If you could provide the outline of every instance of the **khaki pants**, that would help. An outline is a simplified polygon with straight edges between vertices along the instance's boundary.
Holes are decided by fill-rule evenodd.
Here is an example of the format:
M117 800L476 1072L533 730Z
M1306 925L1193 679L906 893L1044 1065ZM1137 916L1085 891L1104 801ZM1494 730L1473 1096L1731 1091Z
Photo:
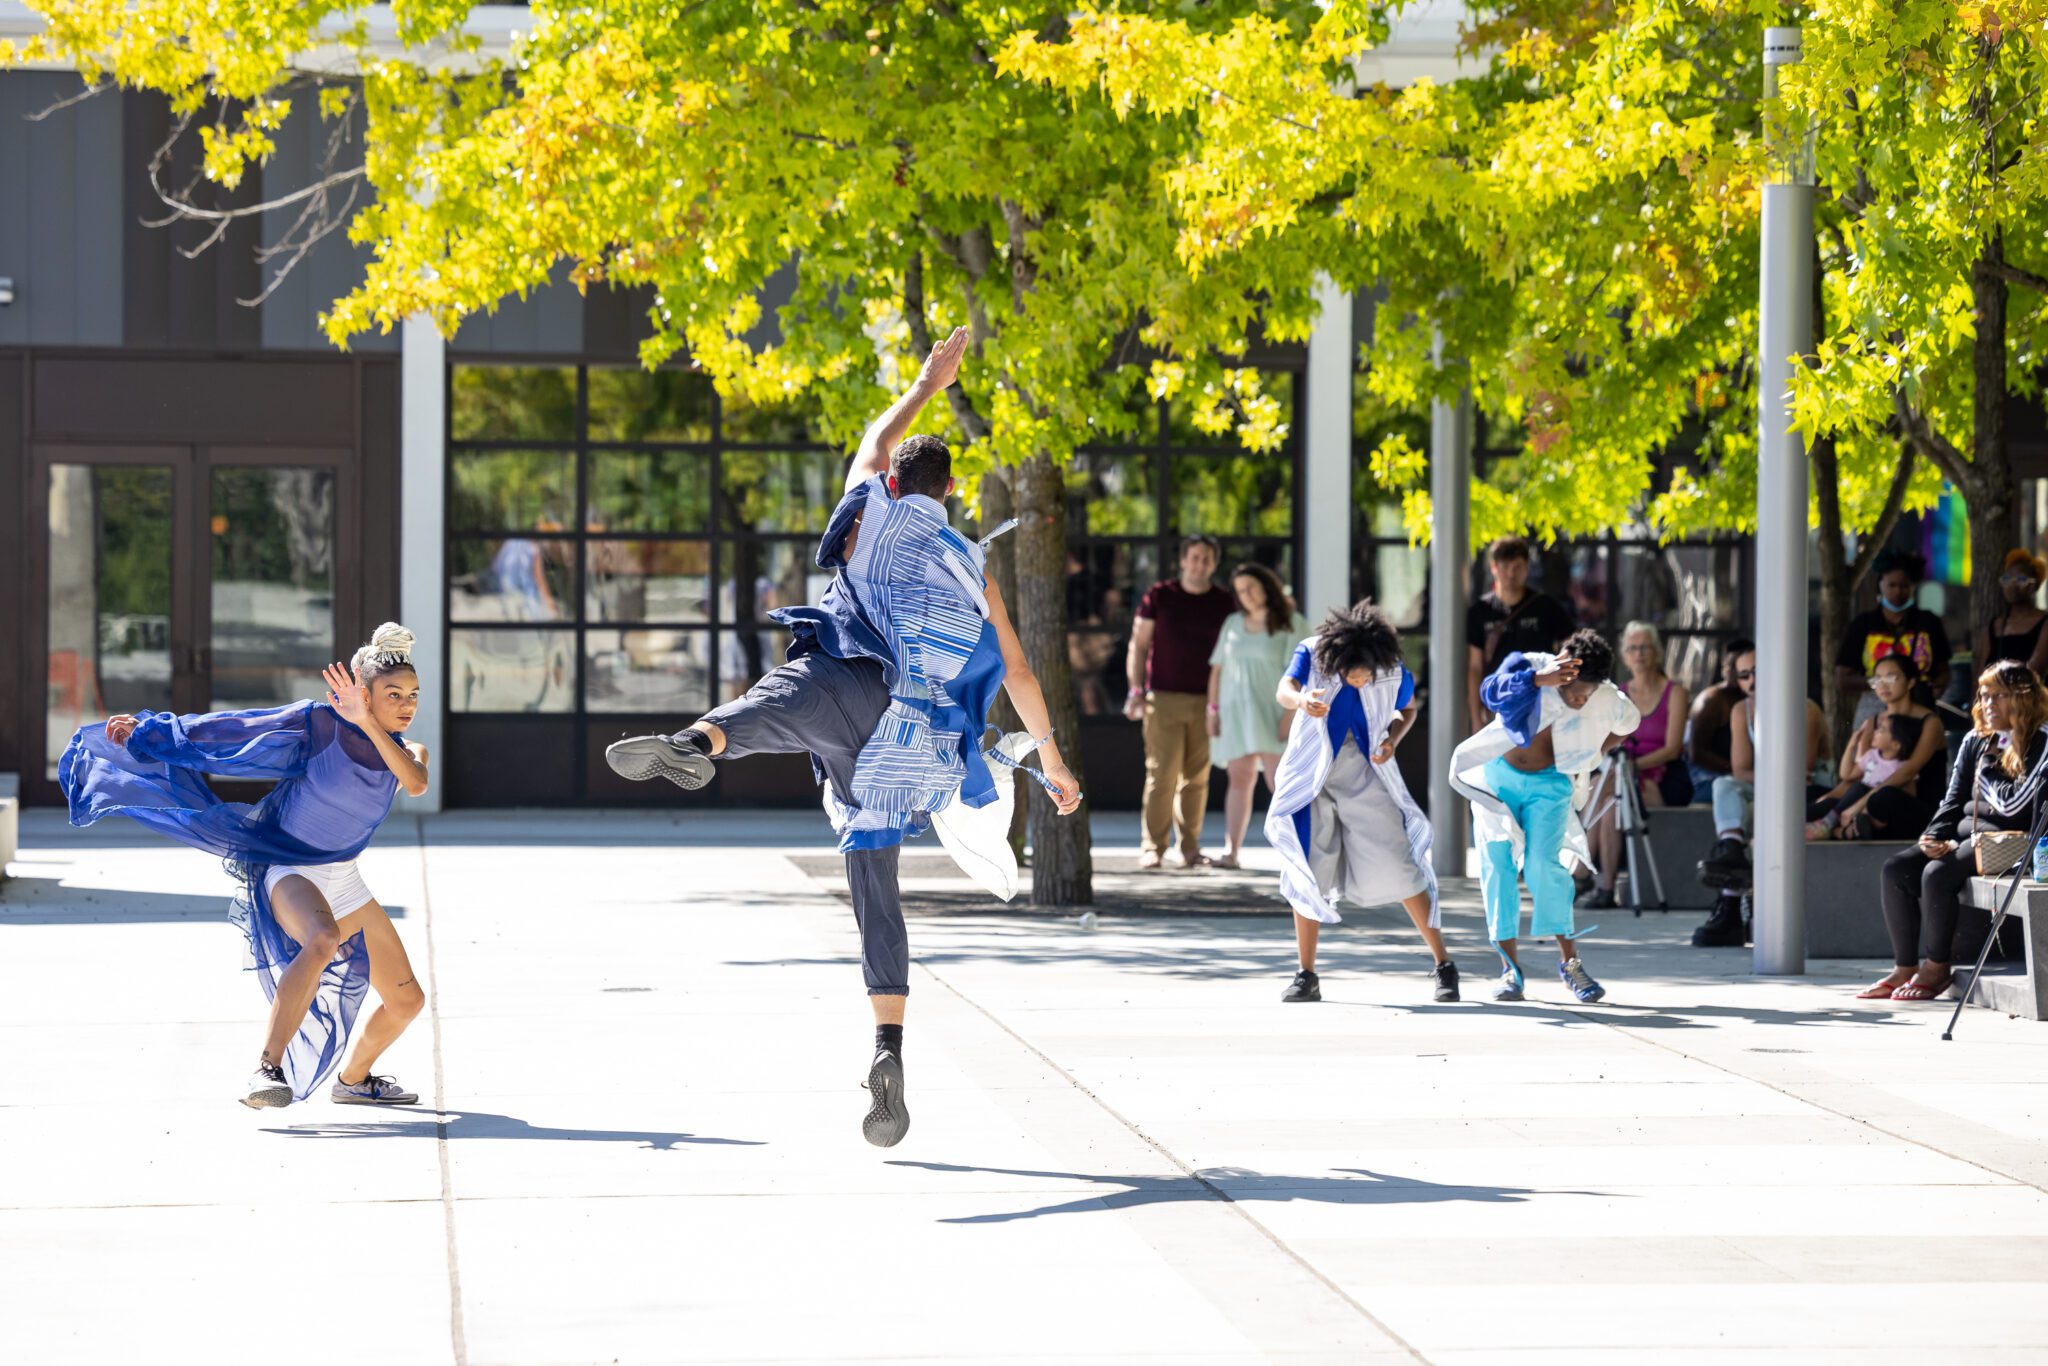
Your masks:
M1210 780L1210 740L1207 730L1206 695L1193 693L1149 692L1143 728L1146 776L1143 793L1144 851L1166 853L1171 827L1177 828L1182 855L1191 858L1198 854Z

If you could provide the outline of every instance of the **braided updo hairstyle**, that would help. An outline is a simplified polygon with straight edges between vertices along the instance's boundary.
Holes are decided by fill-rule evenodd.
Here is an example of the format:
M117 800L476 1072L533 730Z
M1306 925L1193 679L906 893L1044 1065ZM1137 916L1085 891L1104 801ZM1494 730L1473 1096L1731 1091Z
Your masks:
M353 671L366 688L383 675L401 670L416 672L411 657L416 638L413 632L398 623L386 621L373 631L369 642L355 652L350 662Z

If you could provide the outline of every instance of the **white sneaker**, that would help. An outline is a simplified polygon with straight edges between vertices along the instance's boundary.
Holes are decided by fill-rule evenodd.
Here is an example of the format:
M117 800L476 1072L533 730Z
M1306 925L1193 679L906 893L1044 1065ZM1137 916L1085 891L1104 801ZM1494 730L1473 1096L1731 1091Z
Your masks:
M361 1083L347 1084L338 1077L329 1096L334 1102L348 1104L402 1105L416 1104L419 1097L405 1089L389 1076L368 1075Z
M248 1081L242 1103L252 1108L277 1108L289 1105L293 1098L293 1093L280 1068L271 1064L261 1064Z

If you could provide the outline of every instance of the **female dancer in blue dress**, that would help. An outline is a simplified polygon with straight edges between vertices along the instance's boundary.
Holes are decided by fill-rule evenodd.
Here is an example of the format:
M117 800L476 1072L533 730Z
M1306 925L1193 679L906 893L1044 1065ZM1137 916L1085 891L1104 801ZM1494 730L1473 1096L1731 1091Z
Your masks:
M354 861L383 821L399 788L415 796L427 791L427 752L399 738L417 711L420 684L410 658L413 635L388 622L344 665L327 666L328 697L270 710L178 716L162 713L116 716L76 733L60 761L59 775L75 826L115 813L224 859L241 886L230 912L248 936L250 957L272 1006L260 1060L241 1099L251 1107L283 1106L309 1096L341 1059L367 988L379 998L330 1094L343 1103L407 1104L419 1097L369 1069L424 1006L424 997L389 916L368 890ZM205 783L208 776L276 780L276 787L255 805L222 801Z

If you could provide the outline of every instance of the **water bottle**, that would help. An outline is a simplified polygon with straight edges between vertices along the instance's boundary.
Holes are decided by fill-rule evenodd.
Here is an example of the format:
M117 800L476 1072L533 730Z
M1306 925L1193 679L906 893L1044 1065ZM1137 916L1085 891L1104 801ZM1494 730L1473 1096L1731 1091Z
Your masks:
M2032 856L2032 880L2039 882L2048 882L2048 836L2037 840Z

